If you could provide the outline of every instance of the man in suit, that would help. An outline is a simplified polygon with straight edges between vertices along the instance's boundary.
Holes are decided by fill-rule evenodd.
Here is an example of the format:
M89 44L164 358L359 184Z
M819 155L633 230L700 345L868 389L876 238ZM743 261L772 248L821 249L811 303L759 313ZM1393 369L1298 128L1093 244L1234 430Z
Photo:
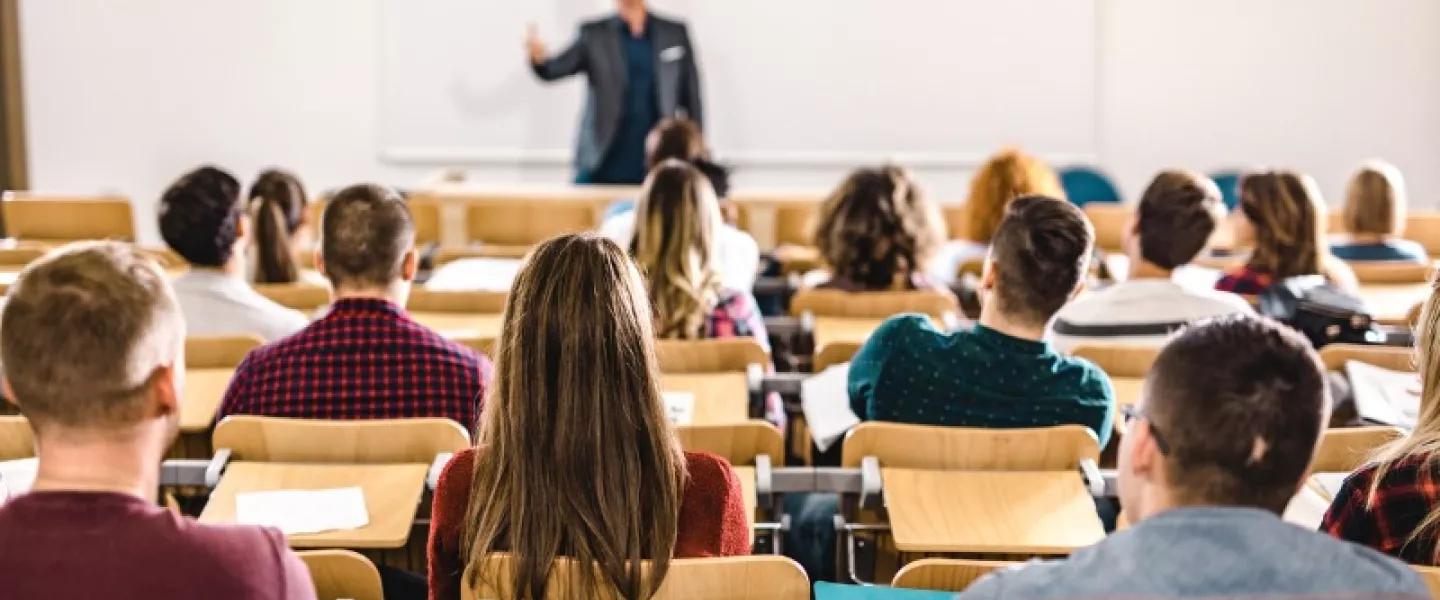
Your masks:
M532 23L526 42L533 72L543 81L554 81L584 72L590 81L574 158L577 184L639 184L645 179L645 139L651 129L663 118L684 116L703 127L700 76L686 25L679 21L662 18L649 12L643 0L617 0L617 14L582 24L576 40L560 54L551 56Z

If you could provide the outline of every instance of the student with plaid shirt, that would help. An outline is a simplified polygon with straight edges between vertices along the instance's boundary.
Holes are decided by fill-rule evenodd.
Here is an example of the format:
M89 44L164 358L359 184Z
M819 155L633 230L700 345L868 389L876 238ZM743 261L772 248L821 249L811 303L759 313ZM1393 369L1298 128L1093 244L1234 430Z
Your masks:
M232 414L324 419L449 418L474 432L490 369L490 361L469 348L453 342L409 318L404 308L417 268L413 218L403 200L391 190L376 185L355 185L338 192L327 204L322 220L322 243L318 262L334 291L334 301L328 313L293 336L252 351L238 367L223 400L216 421Z
M1358 286L1353 272L1343 262L1331 255L1326 237L1328 215L1316 184L1308 175L1291 171L1267 171L1248 175L1239 182L1239 206L1232 219L1235 245L1254 247L1242 266L1226 272L1216 284L1216 290L1250 296L1262 294L1275 283L1303 275L1324 275L1332 284L1352 290Z

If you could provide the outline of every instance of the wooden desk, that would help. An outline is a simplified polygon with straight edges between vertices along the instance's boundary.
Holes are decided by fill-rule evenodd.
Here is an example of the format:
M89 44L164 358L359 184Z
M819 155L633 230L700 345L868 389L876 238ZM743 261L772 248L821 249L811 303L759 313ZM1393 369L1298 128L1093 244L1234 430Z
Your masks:
M757 496L755 481L755 469L751 467L741 467L731 466L740 482L742 493L742 498L748 523L750 527L750 539L752 546L754 542L754 527L756 522Z
M1407 284L1366 284L1361 286L1359 296L1373 313L1377 321L1383 325L1406 326L1406 317L1412 307L1429 297L1431 290L1428 283L1409 283Z
M310 490L358 486L363 489L370 525L354 530L287 536L290 546L297 549L314 548L381 549L401 548L407 544L430 466L417 464L390 465L291 464L234 462L230 465L199 518L200 523L234 524L236 495L245 492L284 490Z
M902 552L1061 555L1102 540L1106 536L1093 502L1078 472L973 472L882 469L884 494L896 548Z
M416 321L447 337L499 338L503 315L499 314L430 313L426 312L413 312L409 315Z
M183 397L180 412L180 430L182 434L206 432L212 425L226 390L234 374L234 369L212 368L208 369L188 369L185 373Z
M828 344L838 342L847 342L862 344L867 340L873 331L883 323L885 319L871 319L832 317L816 317L814 333L815 343L815 349L817 353Z
M695 408L691 425L718 425L742 423L749 419L749 388L747 375L743 373L709 373L705 374L662 374L662 390L670 392L688 392L695 396Z

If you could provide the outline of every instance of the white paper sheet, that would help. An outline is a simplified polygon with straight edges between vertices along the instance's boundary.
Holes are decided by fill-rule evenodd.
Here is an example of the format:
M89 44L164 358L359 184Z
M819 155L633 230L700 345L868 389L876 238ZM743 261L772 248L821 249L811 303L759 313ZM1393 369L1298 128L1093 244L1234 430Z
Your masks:
M286 535L309 534L329 531L358 529L369 524L368 514L363 493L360 487L348 487L322 490L288 490L242 493L236 495L236 520L237 524L276 527Z
M0 503L29 491L33 485L38 465L38 460L34 458L6 461L0 461Z
M860 419L851 411L848 394L848 380L849 362L831 367L818 374L803 381L801 387L802 411L817 448L821 451L825 451L849 430L860 423Z
M1328 500L1333 500L1340 489L1349 473L1317 473L1312 476L1312 481L1318 488L1324 498Z
M1417 419L1420 404L1418 375L1414 373L1393 371L1358 361L1347 361L1345 368L1351 387L1358 415L1365 420L1387 425L1414 427Z
M510 289L523 263L521 259L493 258L477 257L460 259L437 268L425 285L427 289L437 291L493 291L504 292Z
M673 425L689 425L694 421L695 398L693 393L687 392L667 391L662 394L666 407L667 415Z

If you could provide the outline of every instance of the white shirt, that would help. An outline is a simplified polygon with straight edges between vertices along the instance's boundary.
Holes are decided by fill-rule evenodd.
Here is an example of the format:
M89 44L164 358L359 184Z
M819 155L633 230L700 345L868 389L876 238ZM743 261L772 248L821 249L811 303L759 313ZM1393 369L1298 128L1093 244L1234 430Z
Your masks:
M520 259L473 257L459 259L445 264L434 270L425 285L426 289L440 291L464 291L509 292L519 271L524 262Z
M954 283L961 266L972 261L982 261L987 257L989 250L989 245L961 239L954 239L945 242L936 256L931 263L930 273L932 277L947 285Z
M759 252L757 242L748 234L727 224L719 227L717 232L715 265L720 277L722 286L738 290L753 290L759 267ZM627 211L605 220L598 231L601 235L615 242L627 251L635 233L635 211Z
M1143 279L1118 283L1099 291L1085 295L1061 309L1052 325L1051 339L1059 350L1066 353L1086 343L1161 345L1169 336L1165 329L1175 329L1185 324L1209 318L1238 313L1253 314L1251 306L1242 298L1236 295L1211 289L1188 288L1172 280L1156 279ZM1133 327L1163 330L1144 334L1127 333L1114 328Z
M256 335L269 342L291 335L308 325L308 319L301 313L278 304L261 295L242 279L211 270L192 269L176 277L172 283L187 325L187 335Z

